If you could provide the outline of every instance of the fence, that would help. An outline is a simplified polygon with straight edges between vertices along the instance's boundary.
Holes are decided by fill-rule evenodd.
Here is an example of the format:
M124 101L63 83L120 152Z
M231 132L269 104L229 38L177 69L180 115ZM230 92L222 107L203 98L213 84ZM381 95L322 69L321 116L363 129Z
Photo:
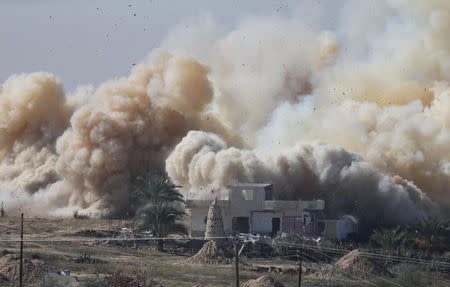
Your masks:
M50 279L59 282L69 275L75 275L88 286L109 286L107 285L93 285L102 282L111 286L144 286L142 285L130 285L135 280L155 284L163 282L168 286L188 286L212 283L216 286L242 286L244 282L266 274L281 282L286 286L307 286L321 284L332 285L335 281L342 282L350 281L361 286L408 286L401 280L363 271L357 273L336 267L337 255L342 256L351 252L349 250L285 241L261 240L255 241L253 237L226 237L214 238L227 241L232 253L231 264L220 266L211 266L187 264L182 263L188 258L194 255L202 246L205 241L200 237L185 238L181 237L157 238L145 234L133 232L132 223L126 220L116 221L115 226L107 220L81 220L67 219L63 220L25 219L23 241L20 236L20 218L1 218L1 226L0 246L5 249L4 254L11 252L17 254L21 253L19 248L23 243L24 263L24 286L31 282L28 277L32 261L49 263L46 268L47 272L53 268L52 272L60 275L43 278L48 282ZM360 257L378 260L386 260L414 265L444 274L450 270L450 263L446 262L364 252L359 252ZM155 251L158 241L165 242L165 252ZM11 285L20 286L20 274L12 278ZM0 257L0 274L9 266L2 266L5 262ZM18 264L20 260L11 260L7 262ZM128 285L110 285L115 283Z

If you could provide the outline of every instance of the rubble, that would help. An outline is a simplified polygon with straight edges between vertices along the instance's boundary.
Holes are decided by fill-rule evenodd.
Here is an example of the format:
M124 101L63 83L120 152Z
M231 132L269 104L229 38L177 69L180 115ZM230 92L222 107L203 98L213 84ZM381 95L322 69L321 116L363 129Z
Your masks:
M332 265L324 268L324 270L317 273L318 277L323 278L330 278L331 275L333 279L342 280L349 280L347 279L356 280L369 280L373 279L377 277L389 277L391 278L395 276L390 272L381 264L375 259L363 257L358 249L355 249L344 256L337 261Z
M284 285L280 282L276 280L272 277L267 275L264 275L254 280L250 280L243 284L242 287L284 287Z
M43 279L45 275L52 271L51 267L43 261L36 259L28 260L30 259L23 259L23 280L24 286L39 286ZM0 282L8 282L8 284L14 284L10 286L18 286L19 274L19 257L14 254L6 254L0 258Z

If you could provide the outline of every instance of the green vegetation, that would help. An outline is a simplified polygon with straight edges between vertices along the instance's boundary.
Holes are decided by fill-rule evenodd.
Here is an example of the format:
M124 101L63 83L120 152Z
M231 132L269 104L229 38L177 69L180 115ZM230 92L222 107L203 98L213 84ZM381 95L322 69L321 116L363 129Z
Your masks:
M408 233L408 238L411 245L417 249L422 251L423 254L428 256L435 252L442 252L450 249L450 222L443 222L435 218L428 218L409 225L406 229Z
M372 244L383 249L391 252L396 251L400 255L401 251L415 251L420 254L428 257L435 253L441 253L450 249L450 222L443 222L436 218L427 218L407 225L390 228L376 228L370 238Z
M1 217L5 217L5 212L3 202L2 202L0 211L0 215Z
M140 229L150 229L155 237L165 237L171 234L186 234L186 229L184 225L180 223L186 214L183 209L177 207L177 203L184 203L183 196L178 190L180 186L175 185L171 182L170 178L157 176L137 177L134 193L144 204L144 208L138 211L136 218ZM158 248L161 252L164 248L164 240L158 240Z
M395 250L399 250L405 243L407 239L407 234L400 225L393 228L383 228L375 229L373 233L370 238L370 240L383 249L387 250L391 252Z
M73 218L78 219L87 219L90 218L86 215L83 215L79 214L78 209L75 209L73 212Z

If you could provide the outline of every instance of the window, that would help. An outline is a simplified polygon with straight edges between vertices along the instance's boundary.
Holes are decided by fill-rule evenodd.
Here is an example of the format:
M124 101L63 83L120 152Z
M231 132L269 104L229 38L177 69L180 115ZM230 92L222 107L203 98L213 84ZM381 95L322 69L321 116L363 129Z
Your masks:
M245 200L254 200L254 190L242 190L242 193Z
M249 217L233 217L232 222L232 230L241 233L249 233Z

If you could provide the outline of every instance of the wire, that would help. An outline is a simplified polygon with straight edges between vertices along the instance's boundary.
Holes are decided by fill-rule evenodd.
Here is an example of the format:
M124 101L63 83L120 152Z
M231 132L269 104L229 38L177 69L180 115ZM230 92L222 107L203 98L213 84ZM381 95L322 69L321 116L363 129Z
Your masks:
M368 275L373 276L377 278L385 281L397 286L404 287L404 286L392 281L376 275L375 274L371 274L362 270L359 270L359 271ZM338 260L330 256L317 250L312 250L315 252L327 257L331 259L335 262Z
M394 282L376 275L365 272L361 270L360 270L361 272L366 274L377 278L398 286L403 287L403 286ZM309 249L324 256L329 258L334 262L338 261L337 260L337 259L330 256L317 250L311 249L313 248L307 248ZM302 254L306 255L307 254L302 252Z
M374 283L359 277L355 275L344 271L344 270L337 268L332 265L329 264L328 266L335 270L347 275L356 278L360 281L367 283L374 286L379 287L378 285ZM309 256L308 257L316 260L322 262L322 260L318 259L315 257L309 254L304 253L301 255L305 256ZM350 277L348 278L351 279Z
M67 238L24 238L23 240L16 238L0 238L0 242L18 242L22 241L27 242L73 242L106 241L141 241L162 240L203 240L226 239L236 239L233 237L209 237L205 239L204 237L147 237L143 238L123 237L113 237L91 238L76 238L71 237Z
M143 238L131 237L113 237L91 238L76 238L72 237L56 238L24 238L22 242L85 242L108 241L140 241L163 240L212 240L216 239L241 240L238 237L227 237L210 237L205 239L204 237L147 237ZM450 268L450 263L441 261L435 261L387 255L359 251L361 256L369 258L382 259L382 258L406 263L417 264L438 265L443 267ZM351 252L351 250L322 247L290 242L276 242L265 240L261 243L265 243L272 246L279 245L290 247L304 248L344 254ZM0 238L0 242L20 242L21 238ZM242 241L246 242L246 240L242 240Z
M365 252L360 252L360 256L371 258L375 258L379 259L382 258L410 263L417 264L417 263L422 264L439 265L444 266L450 268L450 263L445 262L441 261L433 261L421 259L417 259L404 257L384 255L380 254ZM340 251L337 253L346 254L352 251L350 250L342 250L331 248L324 247L320 247L308 245L296 243L292 244L280 242L274 244L292 247L320 250L332 252L335 251Z

